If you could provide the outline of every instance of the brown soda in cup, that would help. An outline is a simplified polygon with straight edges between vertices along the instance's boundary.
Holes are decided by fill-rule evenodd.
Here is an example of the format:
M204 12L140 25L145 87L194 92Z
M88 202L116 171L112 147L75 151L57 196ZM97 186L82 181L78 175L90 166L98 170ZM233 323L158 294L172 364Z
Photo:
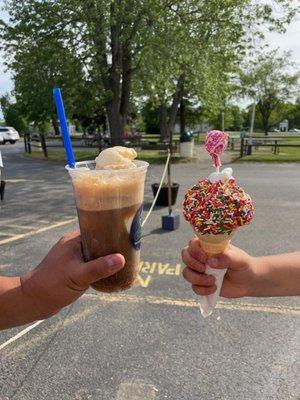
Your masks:
M141 217L144 193L144 184L148 163L141 161L135 161L136 168L109 170L95 170L95 162L82 162L76 164L77 169L68 169L72 179L76 202L79 223L81 234L84 259L87 261L113 253L121 253L125 259L125 267L110 277L99 280L92 285L94 289L105 292L113 292L123 290L132 286L137 276L140 259L141 233Z

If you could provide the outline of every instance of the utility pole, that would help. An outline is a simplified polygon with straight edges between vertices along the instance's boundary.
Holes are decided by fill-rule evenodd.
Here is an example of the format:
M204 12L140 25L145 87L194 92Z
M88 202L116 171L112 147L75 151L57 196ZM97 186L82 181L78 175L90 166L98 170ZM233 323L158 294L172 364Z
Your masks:
M256 105L257 104L253 103L252 113L251 122L250 133L251 137L253 135L254 127L255 117Z
M225 112L222 112L222 131L226 130L225 129Z

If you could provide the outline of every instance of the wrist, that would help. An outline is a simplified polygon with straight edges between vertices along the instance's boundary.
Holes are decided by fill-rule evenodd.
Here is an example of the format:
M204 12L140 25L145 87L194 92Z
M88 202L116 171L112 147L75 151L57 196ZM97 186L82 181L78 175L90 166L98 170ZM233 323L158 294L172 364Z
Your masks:
M23 295L26 302L30 311L33 320L39 320L49 318L60 310L58 309L49 310L51 302L47 301L47 296L45 292L42 287L40 287L36 280L35 271L31 271L26 273L20 277L21 286Z
M27 296L23 289L21 282L21 277L1 277L0 282L0 329L5 329L10 328L32 322L37 319L39 319L39 315L34 312L34 308L32 304L32 300Z
M251 262L250 260L249 268L251 272L250 282L247 296L252 297L262 297L266 296L266 292L269 284L267 279L268 273L268 264L264 257L251 257Z

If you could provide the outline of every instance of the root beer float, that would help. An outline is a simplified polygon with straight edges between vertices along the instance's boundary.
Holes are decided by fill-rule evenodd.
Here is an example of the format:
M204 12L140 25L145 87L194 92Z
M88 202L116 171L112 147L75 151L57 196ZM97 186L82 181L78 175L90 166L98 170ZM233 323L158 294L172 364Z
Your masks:
M76 163L76 169L67 168L72 179L75 196L82 241L83 254L86 261L114 253L121 253L125 259L125 264L124 268L112 276L100 280L92 285L94 289L105 292L114 292L130 288L136 279L140 257L141 235L141 219L144 191L144 184L148 163L141 161L135 160L136 154L135 150L118 146L107 149L100 153L96 160Z

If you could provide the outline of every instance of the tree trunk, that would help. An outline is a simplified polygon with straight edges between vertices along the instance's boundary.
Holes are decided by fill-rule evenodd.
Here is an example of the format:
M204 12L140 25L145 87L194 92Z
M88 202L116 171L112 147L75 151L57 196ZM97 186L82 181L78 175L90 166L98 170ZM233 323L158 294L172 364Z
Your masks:
M170 150L172 153L172 138L177 114L179 105L182 98L184 94L184 78L185 80L184 74L180 74L182 75L178 78L177 89L173 96L173 100L170 113L170 117L168 123L168 135L170 138Z
M173 100L171 106L169 120L167 117L167 109L166 105L161 105L159 108L159 123L160 129L161 139L164 140L168 137L172 142L172 132L174 128L179 105L183 95L184 95L184 73L179 77L177 85L177 89L173 96Z
M107 132L107 123L106 116L104 116L102 123L103 134L106 134Z
M183 97L180 102L180 134L182 134L184 133L186 129L185 125L185 103Z
M46 142L45 138L45 134L44 133L40 133L40 136L41 146L45 157L48 158L48 154Z
M269 125L269 116L262 112L261 111L263 126L265 135L267 136L268 135Z
M167 106L165 105L160 105L158 110L159 124L160 135L161 141L163 141L167 139L169 135L168 129L167 116Z
M132 57L130 48L123 48L122 61L122 81L121 92L120 109L120 113L122 116L125 125L127 121L129 111L130 97L131 92L132 72Z
M114 101L112 101L108 103L106 107L109 127L111 140L111 145L115 146L124 144L123 143L122 136L123 136L124 128L124 123L123 118L119 111L119 106L118 102Z
M110 6L110 46L111 54L107 55L107 41L104 35L104 18L102 14L99 15L95 22L95 15L98 15L96 11L94 2L86 2L86 11L90 24L95 27L94 36L93 38L96 50L96 58L101 74L101 79L107 95L107 100L105 105L110 133L111 141L111 145L118 145L122 144L122 139L124 123L122 116L120 113L120 89L121 81L122 59L122 46L120 41L121 29L121 23L120 16L118 12L118 8L120 1L112 2ZM109 64L108 59L112 59Z
M179 77L177 85L177 89L173 96L173 98L170 115L169 121L168 126L169 124L169 133L171 133L174 128L177 114L179 105L182 97L184 93L184 74L183 74Z
M55 136L59 136L60 134L59 125L57 119L53 114L51 117L52 124L54 131Z

